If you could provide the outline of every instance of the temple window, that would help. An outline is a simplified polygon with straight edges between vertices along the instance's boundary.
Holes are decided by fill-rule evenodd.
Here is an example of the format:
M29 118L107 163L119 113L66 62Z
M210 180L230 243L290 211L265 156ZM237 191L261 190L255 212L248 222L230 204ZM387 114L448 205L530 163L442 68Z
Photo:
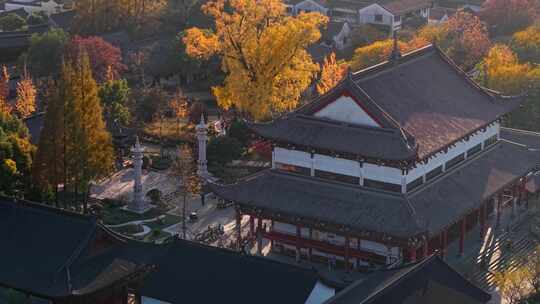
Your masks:
M311 170L308 168L292 165L288 164L276 163L276 169L287 172L303 175L310 176L311 174Z
M320 170L315 170L315 175L316 177L328 180L332 180L345 183L359 185L360 181L359 177L352 176L334 173Z
M485 139L484 146L486 147L491 145L497 142L497 135L494 135L492 136L486 140Z
M388 183L384 182L367 179L365 177L364 182L364 186L370 188L378 189L388 191L401 193L401 185Z
M471 148L467 151L467 156L469 157L477 153L482 150L481 144L477 144L477 145Z
M452 168L456 166L458 164L464 160L465 160L465 156L463 152L462 154L459 155L450 160L446 163L446 168L447 170Z
M415 189L421 185L422 185L423 181L423 179L421 176L413 181L407 184L407 191L411 191Z
M432 180L433 179L439 175L443 173L442 168L442 166L440 166L438 167L426 174L426 181Z

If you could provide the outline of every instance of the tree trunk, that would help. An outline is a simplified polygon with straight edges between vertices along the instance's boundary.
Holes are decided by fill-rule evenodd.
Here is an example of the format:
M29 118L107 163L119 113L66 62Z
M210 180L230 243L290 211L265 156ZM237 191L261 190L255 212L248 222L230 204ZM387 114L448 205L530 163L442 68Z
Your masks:
M185 241L186 237L186 228L187 230L186 223L186 194L184 190L183 199L183 211L182 209L183 217L182 228L183 238Z

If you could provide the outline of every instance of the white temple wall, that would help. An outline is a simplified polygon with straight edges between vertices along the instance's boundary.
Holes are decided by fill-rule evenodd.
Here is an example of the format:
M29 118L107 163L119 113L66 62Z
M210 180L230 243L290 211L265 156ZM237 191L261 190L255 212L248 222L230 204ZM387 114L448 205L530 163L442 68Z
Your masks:
M310 153L294 150L290 150L278 147L274 147L274 162L279 163L293 165L307 168L311 168L312 161Z
M360 175L360 166L359 162L351 160L346 159L336 158L330 156L315 154L313 160L314 158L314 167L316 170L320 170L335 173L359 177Z
M369 163L363 163L363 177L374 180L400 185L402 176L402 170L397 168L377 165Z
M360 125L363 125L375 127L380 127L378 123L361 108L351 97L347 96L341 96L314 114L315 117L325 118L337 121Z
M426 164L420 162L404 176L401 169L368 163L364 163L362 167L358 161L339 158L318 154L314 154L312 158L310 153L294 150L290 150L278 147L274 148L273 153L273 159L274 163L279 163L293 165L311 169L357 177L361 179L369 179L392 184L401 185L403 180L407 184L425 175L463 153L481 143L500 132L500 125L498 122L491 125L483 132L479 132L469 137L469 140L462 140L458 142L446 152L442 151L430 158Z
M292 150L276 147L273 154L275 163L288 164L308 168L329 172L351 176L361 177L384 182L401 185L402 171L396 168L376 165L368 163L364 163L361 169L360 163L356 161L328 156L319 154L315 154L312 159L310 154L302 151Z
M426 174L451 160L455 157L461 154L486 140L491 137L499 133L500 129L500 124L497 122L488 127L485 132L478 132L470 137L468 141L464 140L464 139L458 142L445 153L443 151L430 158L427 164L419 163L416 168L410 170L406 176L406 182L409 183Z

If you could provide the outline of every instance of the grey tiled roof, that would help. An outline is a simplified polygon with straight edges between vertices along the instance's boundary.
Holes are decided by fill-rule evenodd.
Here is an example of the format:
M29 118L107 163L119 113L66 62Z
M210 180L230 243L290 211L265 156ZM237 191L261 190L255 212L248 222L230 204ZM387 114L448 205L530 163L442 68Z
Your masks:
M379 191L359 186L337 183L311 177L294 175L273 170L268 170L231 185L210 184L210 188L220 197L251 207L346 226L355 230L382 233L398 237L412 237L423 232L435 235L481 205L481 203L502 189L534 169L540 162L540 152L530 150L524 145L502 140L480 154L409 194L401 194ZM530 135L527 141L540 144L540 135ZM516 139L510 134L506 134L509 140Z
M520 104L522 97L505 97L495 92L486 90L475 83L435 46L428 46L405 55L396 61L388 61L349 75L330 91L291 113L266 124L255 124L253 129L262 136L271 139L314 148L321 148L354 154L363 157L378 157L388 160L402 160L423 159L432 155L497 120ZM367 113L382 126L377 134L377 128L362 128L357 126L354 132L348 129L351 125L337 121L332 125L322 119L315 117L314 113L344 94L348 94L358 101ZM299 116L309 116L314 122L307 123L307 119L300 120ZM380 136L381 140L367 141L374 136Z

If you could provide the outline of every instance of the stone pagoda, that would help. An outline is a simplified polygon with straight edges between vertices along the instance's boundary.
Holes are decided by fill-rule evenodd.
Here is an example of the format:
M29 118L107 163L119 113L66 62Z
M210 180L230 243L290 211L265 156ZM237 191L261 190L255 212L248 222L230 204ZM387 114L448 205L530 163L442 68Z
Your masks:
M145 201L144 196L142 184L142 174L143 156L144 148L140 144L138 137L136 137L136 142L134 148L132 149L133 157L134 175L134 179L133 198L129 203L126 209L133 212L141 214L152 208L152 206Z
M198 143L198 153L197 168L197 172L198 176L204 179L208 178L209 175L207 170L206 149L206 145L208 138L207 131L207 127L204 119L204 115L202 113L199 124L196 127L196 135Z

